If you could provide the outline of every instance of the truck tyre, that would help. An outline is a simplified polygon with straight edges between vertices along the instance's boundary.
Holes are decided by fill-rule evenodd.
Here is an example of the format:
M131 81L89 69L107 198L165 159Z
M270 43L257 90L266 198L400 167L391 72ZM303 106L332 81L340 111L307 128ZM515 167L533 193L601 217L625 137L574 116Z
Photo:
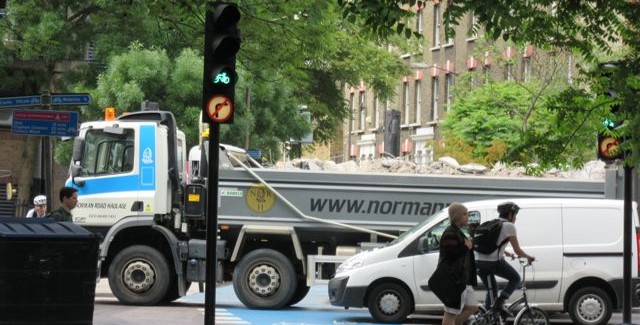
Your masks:
M380 283L372 289L368 297L367 304L369 311L375 322L386 323L402 323L413 310L414 304L412 297L404 287L395 283Z
M121 302L125 304L140 305L154 305L163 301L168 294L171 282L171 273L166 258L157 250L149 246L141 245L136 245L124 249L116 255L110 265L108 273L110 287L115 297Z
M285 307L292 301L297 289L297 277L293 266L286 256L277 251L269 249L258 249L246 254L235 268L233 274L233 287L237 296L242 303L249 308L256 309L279 309Z
M288 306L291 306L296 304L303 300L306 296L310 290L310 287L306 285L306 279L304 279L298 281L297 288L295 293L292 299L288 304Z
M587 325L607 325L612 315L612 301L608 294L602 289L595 287L586 287L578 290L572 295L569 304L568 312L574 324Z

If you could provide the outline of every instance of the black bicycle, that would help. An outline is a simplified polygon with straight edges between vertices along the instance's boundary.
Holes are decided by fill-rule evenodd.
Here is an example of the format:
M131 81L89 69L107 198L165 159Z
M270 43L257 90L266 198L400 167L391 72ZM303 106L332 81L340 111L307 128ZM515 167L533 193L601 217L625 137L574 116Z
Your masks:
M518 260L521 266L522 272L522 284L521 286L522 296L511 304L507 308L512 315L516 315L514 321L514 325L550 325L548 315L541 309L530 305L527 298L525 279L526 273L526 268L531 266L531 262L525 258L518 257ZM478 311L469 320L469 324L478 325L503 325L506 321L506 317L498 310L491 308L488 312L482 305L478 307ZM489 286L488 290L491 290L490 283L488 280Z

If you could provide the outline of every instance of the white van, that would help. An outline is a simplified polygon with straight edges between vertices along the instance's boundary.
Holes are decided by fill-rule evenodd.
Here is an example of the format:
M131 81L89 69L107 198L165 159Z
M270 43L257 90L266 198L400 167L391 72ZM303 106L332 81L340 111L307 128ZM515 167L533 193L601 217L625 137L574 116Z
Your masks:
M529 302L547 311L568 312L575 324L607 324L613 310L622 309L623 269L623 200L556 199L537 198L524 199L475 201L464 203L469 212L469 225L473 226L490 219L497 218L497 205L505 201L515 202L520 208L515 224L520 244L527 253L537 257L532 268L528 268L526 278ZM377 322L401 322L411 313L427 313L442 312L442 304L429 288L427 282L437 264L439 253L438 238L449 224L447 208L428 218L402 235L385 247L357 254L340 265L328 287L331 304L337 306L367 308ZM637 209L634 203L633 208L632 274L634 293L633 306L638 306L639 279L638 262L638 247L640 239ZM480 288L475 292L479 301L484 300L485 291ZM515 301L520 295L518 289L510 298ZM517 270L521 270L517 260L510 263ZM498 277L498 283L505 280ZM507 250L514 251L508 245Z

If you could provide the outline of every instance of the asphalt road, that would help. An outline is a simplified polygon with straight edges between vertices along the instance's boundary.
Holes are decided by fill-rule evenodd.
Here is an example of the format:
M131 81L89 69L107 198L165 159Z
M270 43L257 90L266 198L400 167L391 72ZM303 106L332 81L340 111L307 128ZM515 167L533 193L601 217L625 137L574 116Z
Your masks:
M220 325L344 325L375 324L366 309L353 309L347 310L329 305L326 285L319 285L312 287L307 297L298 304L289 308L277 311L267 310L251 310L244 307L236 297L230 284L217 287L216 296L215 324ZM197 285L191 287L188 295L173 303L162 306L145 307L121 305L110 292L105 279L97 285L93 325L200 325L204 324L204 293L199 293ZM434 316L413 315L405 324L437 324L441 323L441 318ZM566 314L554 314L552 318L552 324L568 324L572 323ZM622 324L622 315L618 313L613 316L609 324ZM640 324L640 313L634 313L631 320L635 324Z

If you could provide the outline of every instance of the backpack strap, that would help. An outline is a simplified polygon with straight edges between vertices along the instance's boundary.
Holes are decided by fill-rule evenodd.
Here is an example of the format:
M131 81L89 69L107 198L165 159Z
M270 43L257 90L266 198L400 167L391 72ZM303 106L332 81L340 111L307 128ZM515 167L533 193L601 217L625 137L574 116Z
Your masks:
M497 245L497 250L500 250L504 244L505 246L508 241L509 241L509 237L505 238L502 242ZM497 220L500 220L501 224L501 230L503 226L505 221L499 219Z

